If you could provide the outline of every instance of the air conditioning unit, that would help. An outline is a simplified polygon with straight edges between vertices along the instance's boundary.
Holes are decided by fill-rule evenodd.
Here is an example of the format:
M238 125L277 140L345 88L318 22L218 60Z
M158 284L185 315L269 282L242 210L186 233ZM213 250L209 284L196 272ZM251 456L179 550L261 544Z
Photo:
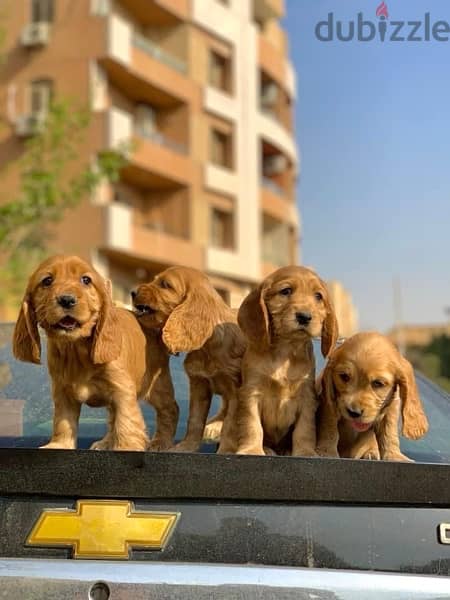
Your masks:
M28 47L38 46L47 44L49 40L50 32L50 23L46 22L34 22L26 25L22 31L21 38L21 42L23 46Z
M144 137L152 138L157 132L156 118L156 114L155 109L151 106L147 104L139 104L136 109L136 129L138 133Z
M286 170L288 166L288 160L284 155L280 154L275 154L275 155L264 157L263 167L264 175L269 176L280 174Z
M261 105L264 107L271 107L275 105L277 101L278 97L279 89L277 84L273 82L269 82L271 83L266 83L262 85L261 94Z
M43 128L47 114L43 113L33 113L31 114L23 115L18 118L15 125L16 133L19 137L28 137L40 132Z

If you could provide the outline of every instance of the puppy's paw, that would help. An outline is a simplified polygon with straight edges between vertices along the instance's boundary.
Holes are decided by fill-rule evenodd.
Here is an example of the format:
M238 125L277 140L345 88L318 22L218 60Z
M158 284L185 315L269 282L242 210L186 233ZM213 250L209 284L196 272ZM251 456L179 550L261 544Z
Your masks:
M216 442L219 441L223 425L223 421L215 421L206 425L204 430L203 437L204 440L212 441Z
M380 460L380 453L378 449L374 448L373 449L369 449L361 454L361 455L356 458L359 458L365 460Z
M226 455L235 454L237 453L235 444L225 443L226 444L221 443L218 448L216 453Z
M335 458L339 458L339 455L336 447L330 446L318 446L316 449L316 455L322 457Z
M59 442L50 442L42 446L40 446L40 449L59 449L66 450L75 449L75 445L73 444L66 444Z
M158 438L155 437L154 439L149 442L147 446L147 450L153 452L166 451L171 449L172 445L172 440L170 439Z
M292 455L292 456L303 457L317 457L321 456L313 449L307 448L301 448L293 450Z
M265 446L264 447L264 452L266 456L277 456L277 454L272 448Z
M241 447L237 450L237 454L245 455L249 455L264 456L266 455L264 448L260 447Z
M109 436L107 436L103 438L102 439L95 442L90 446L90 449L95 450L107 450L112 449L112 442Z
M180 442L171 448L170 449L171 452L188 452L192 453L198 451L200 447L200 443L199 442L191 441L186 441L188 440Z
M392 461L405 462L413 462L415 461L411 459L402 453L400 452L388 452L383 455L382 460Z

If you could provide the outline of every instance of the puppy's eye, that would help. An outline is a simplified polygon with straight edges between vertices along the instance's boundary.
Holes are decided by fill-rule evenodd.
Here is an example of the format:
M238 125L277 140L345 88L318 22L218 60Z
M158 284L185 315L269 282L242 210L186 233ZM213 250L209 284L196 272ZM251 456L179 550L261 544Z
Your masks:
M372 387L375 388L381 388L385 386L385 383L383 381L379 380L375 380L373 381L372 382Z
M81 281L84 285L88 285L92 283L92 279L88 276L83 276L81 277Z
M284 296L289 296L291 295L293 290L292 289L291 287L286 287L286 288L281 289L279 293Z
M349 374L347 373L340 373L339 376L341 380L345 383L347 383L349 382L351 378Z
M314 296L317 301L321 301L323 300L323 296L320 292L316 292L314 295Z
M164 289L172 289L171 285L165 280L163 279L162 278L159 282L159 286Z
M41 282L42 286L45 287L50 287L53 282L53 277L51 276L46 276Z

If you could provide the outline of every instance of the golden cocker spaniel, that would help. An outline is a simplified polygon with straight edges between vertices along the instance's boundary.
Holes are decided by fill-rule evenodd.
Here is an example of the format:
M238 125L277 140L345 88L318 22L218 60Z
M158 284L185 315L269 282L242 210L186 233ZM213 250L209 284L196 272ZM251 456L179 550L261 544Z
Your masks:
M184 367L189 379L190 393L190 405L187 432L184 439L173 448L177 451L196 451L200 448L213 393L222 396L222 409L209 423L210 430L221 436L219 452L235 452L231 435L227 435L227 428L232 427L237 398L237 392L241 379L241 361L245 347L244 339L236 321L236 315L218 294L205 274L192 268L178 266L169 268L157 275L152 282L139 286L132 299L139 321L144 329L153 329L161 332L163 342L171 354L186 352ZM160 406L161 415L166 413L165 406Z
M423 410L411 364L403 357L389 339L376 332L362 332L351 337L333 352L318 382L320 397L320 407L318 417L318 452L321 456L360 458L409 461L407 457L400 452L398 426L401 408L403 424L402 434L409 439L417 439L425 435L428 429L428 422Z
M293 455L314 456L316 443L315 415L317 406L315 387L315 364L312 341L312 337L321 336L321 351L325 357L335 345L338 335L337 322L326 285L312 270L304 267L292 266L279 269L265 279L258 288L247 296L239 310L238 321L248 340L248 346L242 365L242 378L238 414L238 452L246 454L260 454L283 451L286 443Z
M103 439L93 444L94 449L129 450L145 450L148 442L145 424L137 399L145 371L146 340L140 326L131 312L113 305L108 284L91 266L76 256L54 256L44 261L30 277L13 336L13 351L16 358L25 362L40 363L41 347L38 325L45 331L48 342L47 354L54 406L53 431L50 442L42 448L76 449L79 416L82 404L107 407L109 412L109 430Z

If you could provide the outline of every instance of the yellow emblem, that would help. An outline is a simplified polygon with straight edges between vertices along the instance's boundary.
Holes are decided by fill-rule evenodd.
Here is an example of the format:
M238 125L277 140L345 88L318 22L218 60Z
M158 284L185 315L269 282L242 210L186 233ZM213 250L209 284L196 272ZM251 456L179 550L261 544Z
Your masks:
M180 513L135 511L133 503L129 501L87 500L78 500L75 510L59 509L43 510L27 541L27 545L40 546L72 546L74 558L111 559L129 559L129 549L134 547L158 550L163 549L173 530Z

